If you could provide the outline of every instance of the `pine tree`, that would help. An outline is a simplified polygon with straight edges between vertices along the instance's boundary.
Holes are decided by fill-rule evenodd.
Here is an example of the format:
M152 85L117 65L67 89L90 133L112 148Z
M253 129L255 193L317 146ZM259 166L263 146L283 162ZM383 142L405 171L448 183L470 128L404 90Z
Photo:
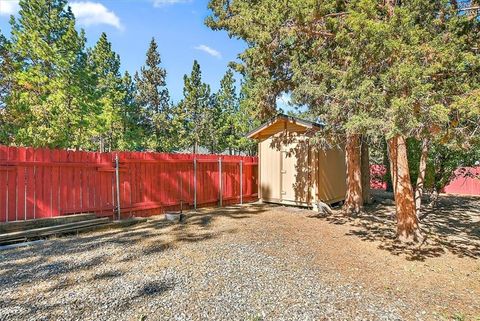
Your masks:
M237 127L236 120L238 109L238 99L236 96L235 81L232 70L228 70L221 81L219 91L211 96L211 101L207 106L205 114L206 119L204 131L204 143L211 153L220 153L228 149L231 155L237 145Z
M2 34L0 29L0 144L9 144L10 136L10 124L7 118L6 110L7 102L7 98L11 92L12 84L13 64L13 60L11 56L9 48L10 44L6 37Z
M84 52L85 40L83 32L79 34L75 28L75 20L66 0L21 0L18 19L11 19L12 33L10 51L15 60L15 66L12 78L12 88L7 98L8 102L5 112L9 121L11 129L11 143L38 146L63 147L77 147L81 145L83 124L82 117L86 112L87 106L81 96L84 91L82 75L84 68Z
M183 148L188 147L192 148L193 153L198 153L199 148L204 142L205 135L208 135L207 125L208 119L205 115L212 101L210 95L210 86L202 82L200 66L195 59L190 76L184 75L184 86L183 93L184 97L176 107L175 115L176 119L175 121L178 125L179 139L179 145Z
M155 39L152 39L146 55L146 63L141 69L140 74L135 77L137 89L136 100L139 105L144 109L146 115L145 122L145 128L148 139L147 147L156 151L163 152L167 152L172 151L175 142L173 138L172 123L172 113L169 94L166 84L166 78L167 74L165 69L161 67L161 59Z
M140 150L144 149L145 143L145 135L143 126L145 122L145 116L143 111L135 99L136 91L136 85L129 73L126 71L122 79L122 92L124 92L124 97L122 115L123 133L119 148L123 150Z
M226 147L232 156L234 150L239 150L239 141L241 133L239 128L241 119L239 113L239 100L236 93L235 81L233 72L229 69L221 80L220 88L215 97L216 104L221 111L221 115L217 121L219 128L218 132L219 132L221 139L220 143L223 151Z
M9 92L9 77L12 72L12 63L9 50L9 43L5 36L4 36L0 29L0 109L3 110L6 104L6 98Z
M362 136L377 137L381 135L387 138L395 193L397 218L397 233L400 239L410 240L420 235L408 166L406 139L425 132L434 134L438 127L442 128L455 114L455 101L474 96L478 86L478 56L474 52L478 47L473 39L478 37L478 19L458 12L446 1L403 1L396 8L397 1L366 0L362 1L303 1L295 2L263 1L248 5L242 0L211 0L209 6L214 14L206 22L214 29L225 29L232 35L245 39L250 46L241 56L244 64L236 67L253 80L251 97L258 99L257 106L270 110L272 98L284 91L291 91L294 102L309 106L312 114L322 117L327 123L326 133L337 138L345 137L348 185L346 201L347 209L357 213L362 204L361 145ZM455 124L467 122L456 119Z
M100 151L110 151L118 148L124 132L122 117L124 107L125 93L122 89L122 80L120 72L120 57L112 50L112 46L108 39L106 34L102 33L99 40L94 47L89 53L89 66L94 73L96 78L96 86L95 90L96 106L95 108L97 113L95 129Z
M255 103L257 99L252 99L251 95L257 91L252 86L252 81L250 77L244 77L242 80L239 98L239 109L237 119L237 123L240 134L238 145L239 151L252 156L257 154L257 143L253 140L249 139L246 134L258 126L267 119L259 115L259 106Z
M348 120L361 112L364 106L369 106L367 100L363 105L359 105L359 97L368 97L370 82L363 72L368 68L359 64L351 68L346 62L348 58L328 50L338 46L335 41L351 42L348 37L334 38L329 30L325 30L325 24L321 16L335 10L342 11L342 3L337 1L325 1L319 4L315 1L309 1L288 3L273 1L264 1L251 6L243 6L241 1L226 2L213 0L209 5L215 15L206 21L213 29L227 29L230 33L246 39L251 45L241 56L244 64L238 67L249 80L249 96L259 115L263 118L274 113L276 97L286 91L292 91L296 104L309 106L314 114L325 120L333 137L337 137L337 143L346 145L347 179L347 192L345 204L346 211L358 213L363 205L360 166L361 135L370 122L367 112L362 114L365 121L348 124ZM331 25L338 28L334 19L338 19L333 15ZM352 46L349 50L359 50ZM346 55L347 50L339 52ZM363 122L364 127L356 125ZM265 20L264 15L272 18Z
M390 58L382 75L383 84L387 99L384 130L389 144L394 191L396 199L398 234L400 238L409 240L419 235L418 213L419 213L428 157L430 147L436 142L456 144L453 132L458 132L452 124L468 120L468 115L459 118L460 113L454 102L476 92L479 87L478 78L479 58L474 49L479 30L479 24L477 20L461 13L453 6L441 1L433 1L426 3L415 1L406 3L387 3L388 18L385 23L391 40L385 46ZM411 137L419 140L419 166L415 199L410 174L413 172L408 163L407 153L408 141ZM465 143L469 136L461 135Z
M255 119L255 113L258 109L250 110L246 109L248 105L247 100L238 97L235 85L235 80L233 72L230 68L221 80L219 91L214 95L214 103L216 106L216 117L212 120L213 126L211 130L212 136L215 134L215 140L217 140L219 148L215 152L224 152L226 149L232 155L235 153L245 152L250 155L255 153L256 144L244 135L255 127L259 125L259 121Z
M203 116L204 120L204 126L202 126L201 131L202 131L201 138L202 145L206 147L211 154L220 153L224 151L225 147L225 135L224 127L226 119L226 115L224 110L220 102L219 102L217 94L212 94L209 101L206 106Z

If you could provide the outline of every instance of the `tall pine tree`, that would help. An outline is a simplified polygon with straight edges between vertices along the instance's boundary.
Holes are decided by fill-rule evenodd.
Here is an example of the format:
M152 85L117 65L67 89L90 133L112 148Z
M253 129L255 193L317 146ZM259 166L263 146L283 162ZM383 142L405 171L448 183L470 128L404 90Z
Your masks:
M137 74L135 78L137 88L136 97L136 101L143 109L145 113L145 129L147 137L147 148L161 152L170 152L174 146L175 142L173 138L172 123L172 113L169 94L166 84L166 78L167 74L165 69L161 67L161 59L155 39L152 39L146 55L146 65L142 67L139 75Z
M206 114L212 101L210 94L210 86L204 83L201 78L201 73L200 66L195 59L190 76L184 75L184 86L183 93L184 97L176 107L175 115L176 119L175 122L179 125L177 130L179 134L178 140L180 147L185 148L191 147L194 153L198 153L200 146L205 144L205 138L208 134L207 123L209 119Z
M8 103L5 111L11 127L10 143L35 146L66 147L78 147L82 145L82 129L85 125L82 121L82 116L89 111L81 96L84 91L83 71L85 67L84 51L85 39L83 32L79 34L75 28L75 20L66 0L20 0L20 9L17 19L12 18L11 23L12 31L10 51L15 60L15 67L12 76L12 86L7 98Z
M12 87L13 61L11 56L9 47L10 43L6 38L0 31L0 144L9 144L10 127L9 129L10 122L8 120L6 112L7 100Z
M222 124L224 124L226 115L223 110L221 104L218 103L216 94L212 94L206 106L203 117L204 119L203 125L201 129L202 133L201 138L202 145L212 154L219 153L223 152L225 147L225 138L223 135L224 133Z
M123 109L122 111L123 133L119 148L123 150L140 150L144 149L145 141L144 143L145 135L145 131L143 127L144 123L144 112L137 102L135 97L136 95L136 85L129 73L126 71L122 79L122 90L124 93Z
M292 91L295 103L308 105L313 115L325 118L328 130L321 133L343 138L346 143L347 183L346 207L356 213L362 204L361 163L361 135L375 136L382 135L388 140L396 203L397 221L397 233L400 239L409 240L419 237L419 229L408 168L406 139L424 131L435 131L457 115L454 102L463 97L473 97L479 85L474 76L478 73L478 55L474 52L478 47L472 39L478 35L478 19L458 11L449 1L430 1L416 0L407 2L370 0L354 1L298 1L286 2L267 0L253 3L243 0L211 0L209 6L214 14L206 21L213 29L225 29L232 35L245 39L250 46L241 56L244 64L238 67L249 79L253 79L251 97L258 99L257 105L268 111L274 97L283 91ZM454 124L467 123L457 119Z
M6 98L9 92L9 78L12 72L12 61L9 48L9 43L5 36L4 36L0 29L0 110L4 110L6 103Z
M124 112L125 91L122 90L122 78L120 72L120 57L112 50L112 46L108 39L106 34L102 33L99 40L94 47L89 53L89 66L95 75L95 79L96 119L95 133L98 144L100 150L107 151L118 149L122 141L124 132L123 125L122 116Z
M230 155L234 154L234 151L239 149L239 139L241 134L239 130L241 118L239 118L239 100L236 91L234 75L232 71L228 70L221 80L220 84L220 88L218 92L215 96L215 103L221 111L221 115L215 122L219 128L218 132L221 139L220 143L222 150L228 149Z

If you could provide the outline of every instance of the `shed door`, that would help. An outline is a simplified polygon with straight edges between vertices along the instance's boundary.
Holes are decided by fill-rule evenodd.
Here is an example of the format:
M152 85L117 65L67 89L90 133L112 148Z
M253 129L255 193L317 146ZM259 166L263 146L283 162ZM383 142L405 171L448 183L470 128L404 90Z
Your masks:
M281 196L282 200L292 201L296 201L295 193L296 183L295 185L296 177L296 167L297 163L295 153L290 153L286 151L282 151L281 168L282 184Z
M281 152L281 196L282 200L299 203L305 203L309 201L308 195L309 187L309 168L310 166L308 158L308 152L302 142L298 144L290 144L288 150Z

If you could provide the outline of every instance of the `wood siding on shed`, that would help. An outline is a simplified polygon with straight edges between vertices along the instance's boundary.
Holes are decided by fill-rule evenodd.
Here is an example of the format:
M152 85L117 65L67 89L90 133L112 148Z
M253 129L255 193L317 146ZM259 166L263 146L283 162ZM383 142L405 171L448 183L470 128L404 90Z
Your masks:
M336 202L344 199L346 191L346 173L345 154L344 150L337 148L325 152L321 151L317 153L318 160L317 161L318 174L317 178L318 190L318 199L328 203L331 202Z
M329 203L337 202L344 199L346 189L345 172L345 155L342 149L334 149L323 152L317 152L310 149L307 136L299 132L298 128L289 125L290 129L297 130L294 134L289 129L259 142L260 193L262 201L293 205L308 206L314 206L317 199Z
M272 137L259 143L259 148L261 157L265 161L259 162L260 174L260 183L261 197L264 199L280 199L280 154L281 153L270 147L272 143Z

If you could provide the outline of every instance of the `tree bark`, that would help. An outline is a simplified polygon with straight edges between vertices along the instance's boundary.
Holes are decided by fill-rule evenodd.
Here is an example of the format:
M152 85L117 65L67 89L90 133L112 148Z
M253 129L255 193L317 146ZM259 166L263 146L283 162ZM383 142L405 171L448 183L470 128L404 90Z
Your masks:
M396 136L388 140L389 153L391 166L392 178L395 199L397 223L397 236L399 240L404 242L421 241L422 238L415 209L415 204L412 185L410 180L409 167L408 165L406 139L402 136Z
M394 8L396 4L396 0L384 0L384 5L386 6L388 15L390 17L392 17L394 12Z
M346 182L347 188L344 206L344 211L348 214L357 214L361 211L363 204L362 192L361 161L361 152L360 135L347 135L346 146L346 151L345 155L346 159L347 175Z
M370 167L369 148L368 143L366 137L363 136L361 143L361 169L362 191L362 197L364 206L372 203L370 192L370 185L371 181L370 172Z
M383 150L383 164L385 167L386 171L384 177L384 178L386 185L386 191L389 192L393 192L393 187L391 173L391 169L388 150L388 145L386 140L383 140L382 146Z
M415 193L415 199L416 215L418 219L420 218L421 210L422 198L424 190L424 185L426 173L427 160L428 156L428 147L429 141L426 137L422 141L421 154L420 158L418 175L416 184Z
M198 142L195 140L193 147L193 152L194 154L198 154Z

